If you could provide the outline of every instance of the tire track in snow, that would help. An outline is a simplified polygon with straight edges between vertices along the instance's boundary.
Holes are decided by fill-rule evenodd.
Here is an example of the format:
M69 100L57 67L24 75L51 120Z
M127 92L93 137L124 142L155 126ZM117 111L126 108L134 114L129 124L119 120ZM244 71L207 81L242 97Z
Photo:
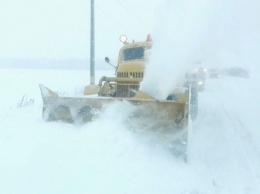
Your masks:
M240 149L245 157L246 161L251 172L254 176L256 185L258 185L260 181L260 174L258 170L259 163L258 165L257 161L260 161L260 155L255 144L252 140L252 138L250 134L249 135L249 131L245 125L241 120L239 117L238 113L234 110L232 110L232 116L227 109L222 110L224 111L227 116L231 121L232 128L236 130L234 134L236 134L235 137L237 139L241 142L239 145Z

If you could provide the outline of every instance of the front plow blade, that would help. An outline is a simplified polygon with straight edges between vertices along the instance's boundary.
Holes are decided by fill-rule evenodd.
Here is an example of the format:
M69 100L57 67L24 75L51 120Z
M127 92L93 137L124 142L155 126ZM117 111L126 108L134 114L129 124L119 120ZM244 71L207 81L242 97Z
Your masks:
M128 117L125 123L127 127L136 133L142 134L152 140L156 140L166 145L171 150L174 155L186 159L188 136L188 132L187 128L188 122L188 95L175 101L169 100L142 99L124 98L98 97L59 97L56 93L41 85L40 85L43 101L43 119L47 121L63 121L71 123L77 123L88 122L96 118L104 111L106 107L114 103L118 102L122 103L122 108L129 106L132 107Z

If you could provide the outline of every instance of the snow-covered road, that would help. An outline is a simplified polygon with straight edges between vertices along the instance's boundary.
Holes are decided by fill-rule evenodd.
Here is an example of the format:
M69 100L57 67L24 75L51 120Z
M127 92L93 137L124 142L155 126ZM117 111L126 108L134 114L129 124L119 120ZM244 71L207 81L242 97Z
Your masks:
M260 137L259 119L256 117L259 115L260 105L258 101L259 97L259 90L256 89L254 81L240 78L223 77L219 79L211 79L207 80L207 87L205 92L200 94L199 98L200 104L198 119L193 124L193 136L191 149L191 153L194 161L205 164L209 174L217 187L225 193L257 193L257 188L260 182L260 168L259 164L260 158L260 145L259 141Z
M72 93L82 90L82 85L87 83L86 77L87 71L45 70L8 70L0 69L1 82L0 86L1 93L0 112L0 193L8 194L49 193L61 194L70 193L111 193L115 194L128 193L142 193L156 194L160 193L205 194L220 193L253 194L260 193L260 121L259 117L260 109L260 89L253 78L247 79L231 77L224 77L206 80L206 90L199 94L199 114L197 118L192 124L192 133L189 150L190 154L190 162L186 164L176 159L169 153L156 145L152 145L128 131L123 122L124 112L118 118L117 111L111 108L100 118L94 122L79 126L63 123L47 123L41 120L41 111L42 103L38 84L41 83L55 90L66 91ZM24 95L35 101L33 105L17 108L18 103ZM113 76L113 72L99 72L97 76L109 73Z

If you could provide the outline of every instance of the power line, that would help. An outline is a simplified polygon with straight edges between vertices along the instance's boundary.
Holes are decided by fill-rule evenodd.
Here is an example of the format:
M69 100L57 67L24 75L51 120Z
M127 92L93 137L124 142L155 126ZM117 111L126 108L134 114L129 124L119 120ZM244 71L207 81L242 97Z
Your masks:
M129 4L127 7L126 2L122 1L118 1L121 6L130 14L133 16L143 29L145 25L146 27L146 24L141 21L140 22L141 18L138 18L134 12L134 11L129 9Z
M103 14L107 16L115 22L120 25L123 26L129 30L133 33L136 33L130 28L128 28L130 27L122 23L118 20L116 19L105 11L101 9L101 8L96 5L95 8L96 6L97 11L99 11Z

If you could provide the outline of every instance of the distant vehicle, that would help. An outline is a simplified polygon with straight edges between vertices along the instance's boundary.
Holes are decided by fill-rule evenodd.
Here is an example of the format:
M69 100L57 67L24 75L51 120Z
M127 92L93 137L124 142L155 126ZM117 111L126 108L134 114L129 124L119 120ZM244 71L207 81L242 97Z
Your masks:
M239 77L244 78L249 78L249 71L243 68L239 67L230 67L232 68L225 69L224 68L223 73L229 76Z
M199 67L195 69L195 73L197 76L197 78L204 79L208 78L207 77L207 69L202 67Z

